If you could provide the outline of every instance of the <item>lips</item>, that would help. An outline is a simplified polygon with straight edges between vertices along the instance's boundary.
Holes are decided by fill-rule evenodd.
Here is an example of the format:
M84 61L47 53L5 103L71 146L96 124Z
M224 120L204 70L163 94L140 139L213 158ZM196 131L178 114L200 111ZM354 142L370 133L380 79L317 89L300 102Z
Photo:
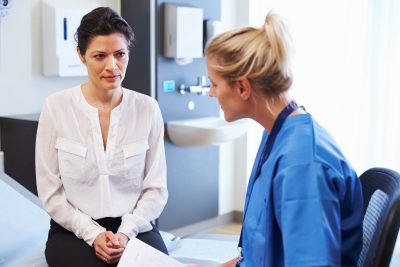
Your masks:
M113 75L109 76L103 76L104 79L109 82L113 82L119 79L120 76L118 75Z

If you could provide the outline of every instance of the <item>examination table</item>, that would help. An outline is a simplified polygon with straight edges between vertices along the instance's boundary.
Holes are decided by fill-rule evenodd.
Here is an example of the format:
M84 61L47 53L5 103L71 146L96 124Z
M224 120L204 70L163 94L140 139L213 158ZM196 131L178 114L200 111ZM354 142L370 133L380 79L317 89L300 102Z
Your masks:
M50 219L48 215L42 208L40 200L33 194L3 172L0 172L0 235L1 239L0 244L0 267L47 267L44 255L44 250L48 232ZM196 234L182 238L176 237L170 233L161 231L161 233L171 256L183 263L188 264L197 264L213 266L232 258L237 255L237 236L224 235Z

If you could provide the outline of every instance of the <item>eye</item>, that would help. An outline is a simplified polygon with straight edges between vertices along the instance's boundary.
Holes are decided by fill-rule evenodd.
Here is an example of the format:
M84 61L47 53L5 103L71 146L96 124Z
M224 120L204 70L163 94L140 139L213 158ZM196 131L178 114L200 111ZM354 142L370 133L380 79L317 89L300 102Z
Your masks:
M210 82L210 86L215 87L216 85L214 81L212 79L208 78L208 79Z
M104 58L106 56L103 54L96 54L93 56L95 59L99 59L99 60Z
M116 57L121 58L125 56L126 54L126 52L125 51L121 51L116 53Z

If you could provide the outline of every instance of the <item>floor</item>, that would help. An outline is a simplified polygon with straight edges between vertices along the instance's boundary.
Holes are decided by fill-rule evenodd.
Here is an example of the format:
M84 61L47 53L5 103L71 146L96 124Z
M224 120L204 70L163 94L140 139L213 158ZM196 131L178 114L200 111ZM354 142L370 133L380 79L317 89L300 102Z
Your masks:
M236 235L240 235L240 233L242 225L239 223L232 223L234 224L230 224L221 228L216 229L208 231L208 233L213 234L219 234Z

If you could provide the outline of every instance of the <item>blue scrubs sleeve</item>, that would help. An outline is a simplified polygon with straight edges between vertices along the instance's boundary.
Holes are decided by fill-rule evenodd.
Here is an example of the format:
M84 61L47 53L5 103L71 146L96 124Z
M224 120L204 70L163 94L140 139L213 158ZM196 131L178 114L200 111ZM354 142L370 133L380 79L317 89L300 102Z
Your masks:
M290 167L280 170L275 177L273 184L273 200L274 210L278 225L281 230L284 252L283 250L285 266L340 266L341 252L340 205L340 197L345 189L345 184L333 171L319 163L309 163Z

